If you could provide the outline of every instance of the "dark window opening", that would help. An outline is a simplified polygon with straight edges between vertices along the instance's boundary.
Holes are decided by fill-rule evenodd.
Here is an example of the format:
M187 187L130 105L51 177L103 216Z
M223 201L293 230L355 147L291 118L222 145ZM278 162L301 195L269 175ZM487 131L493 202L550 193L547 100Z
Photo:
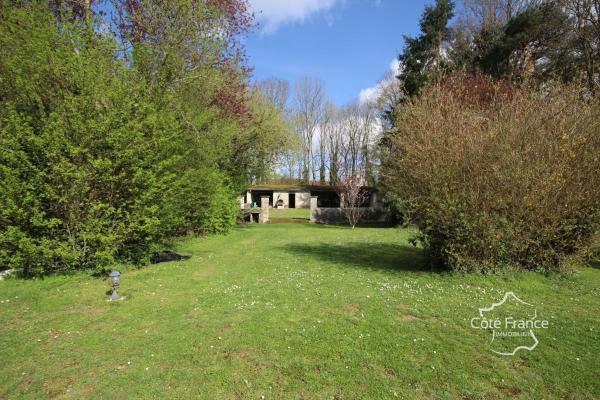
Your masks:
M268 196L269 198L269 205L273 207L273 191L253 191L251 192L252 204L256 203L256 206L259 207L261 206L261 197L265 197Z
M311 196L317 196L317 207L322 208L320 207L327 208L335 208L340 207L340 200L338 194L332 191L311 191Z

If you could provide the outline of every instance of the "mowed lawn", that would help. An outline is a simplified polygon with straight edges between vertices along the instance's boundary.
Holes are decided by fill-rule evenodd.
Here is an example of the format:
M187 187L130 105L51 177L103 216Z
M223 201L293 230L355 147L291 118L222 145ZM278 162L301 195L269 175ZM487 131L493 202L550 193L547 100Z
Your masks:
M310 219L310 209L300 208L293 208L291 209L287 208L285 209L271 209L269 212L269 217L272 223L308 223Z
M391 399L395 398L438 399L564 398L587 399L600 398L600 268L582 268L572 275L547 277L533 272L508 276L470 276L435 273L425 268L420 251L407 244L411 231L389 228L357 228L318 226L303 224L276 224L239 227L231 235L190 240L180 245L179 252L192 255L191 260L123 270L122 285L123 302L110 303L105 300L106 280L84 274L23 281L12 279L0 282L0 399L72 398L177 399ZM489 350L490 334L470 328L469 320L482 308L500 300L507 290L536 306L539 318L550 320L550 328L536 333L540 343L533 352L519 351L515 357L498 356Z

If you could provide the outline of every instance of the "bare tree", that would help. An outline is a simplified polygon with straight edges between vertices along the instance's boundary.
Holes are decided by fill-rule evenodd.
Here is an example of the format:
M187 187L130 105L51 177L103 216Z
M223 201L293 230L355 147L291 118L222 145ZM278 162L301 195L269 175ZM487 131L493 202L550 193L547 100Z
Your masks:
M334 186L338 179L343 145L343 131L339 111L331 102L326 108L325 115L321 127L321 131L322 139L324 142L321 150L322 154L322 160L325 160L329 173L329 182Z
M281 166L290 179L296 177L304 182L315 181L335 183L346 168L353 174L359 174L371 178L375 175L372 170L378 123L375 104L351 104L341 109L337 108L332 102L327 101L322 81L311 76L297 80L291 102L292 107L288 114L292 131L286 141L289 145L281 158ZM261 92L266 93L265 97L273 99L282 99L285 92L285 85L276 79L260 83Z
M288 106L290 84L284 80L275 78L271 78L255 83L254 88L269 107L268 108L280 115L283 123L280 130L278 140L282 143L281 150L275 161L268 163L272 166L275 165L275 169L285 174L289 179L293 179L297 164L300 145L300 141L291 121Z
M325 101L325 97L324 84L320 79L312 77L305 77L300 79L296 83L293 98L293 103L295 118L297 124L297 128L302 138L302 149L303 153L302 168L302 179L307 183L312 175L312 180L316 180L316 175L314 151L314 139L316 135L323 117Z
M273 106L282 111L287 110L287 105L289 97L290 89L289 83L285 80L274 78L270 78L256 83L256 86L266 100Z
M272 78L255 83L255 86L270 105L281 112L284 117L289 128L286 132L282 132L285 136L283 139L285 145L279 160L279 168L285 177L291 180L295 178L301 157L301 139L296 131L294 117L291 113L288 106L290 94L290 86L287 81L277 78Z
M340 198L340 203L341 211L348 222L352 227L354 229L364 216L367 210L364 206L370 196L364 186L365 180L360 174L353 174L346 171L338 180L335 187L337 193Z
M587 85L592 94L597 93L600 89L600 79L599 75L600 67L600 0L559 0L560 5L570 18L573 33L574 37L572 41L574 49L580 56L585 72Z
M386 124L385 128L390 130L392 126L390 123L393 117L392 115L405 98L405 93L403 89L403 85L401 81L397 79L395 71L388 71L381 79L378 85L381 89L379 95L373 105L381 123Z
M374 180L375 174L373 167L374 161L374 146L376 131L378 125L375 116L375 107L371 104L366 103L359 106L361 126L362 133L361 134L361 148L362 170L367 181Z
M297 178L300 179L301 175L302 145L302 139L295 130L290 129L285 140L286 145L282 154L282 158L281 162L284 175L289 179L293 180Z
M542 3L545 0L462 0L463 9L461 18L466 27L470 27L471 31L483 28L484 29L503 25L516 15L534 5Z
M343 162L346 170L352 175L358 172L361 160L360 159L360 154L362 139L362 133L359 106L356 104L350 104L344 108L342 112L343 114L344 144L344 158Z
M589 89L592 94L597 93L600 88L600 0L463 0L463 10L454 27L455 33L455 38L466 39L463 43L467 43L479 33L500 29L504 25L512 18L531 7L545 3L558 6L568 18L567 24L554 33L549 32L551 38L545 43L534 43L519 52L515 52L511 62L511 69L517 72L514 74L524 76L532 73L539 59L535 59L536 47L545 46L544 62L550 65L567 79L578 78L579 70L583 71L583 76ZM567 59L579 65L575 67L568 64ZM555 59L546 57L549 53L554 53Z
M318 150L319 172L319 180L321 184L325 184L327 177L327 166L330 165L331 161L329 153L329 145L332 135L335 135L336 112L336 107L332 102L328 101L324 108L323 116L319 125L318 140Z
M371 170L373 159L373 153L376 136L379 126L375 114L375 107L371 104L350 104L341 111L342 115L343 136L342 161L345 167L351 174L355 174L359 173L372 178Z

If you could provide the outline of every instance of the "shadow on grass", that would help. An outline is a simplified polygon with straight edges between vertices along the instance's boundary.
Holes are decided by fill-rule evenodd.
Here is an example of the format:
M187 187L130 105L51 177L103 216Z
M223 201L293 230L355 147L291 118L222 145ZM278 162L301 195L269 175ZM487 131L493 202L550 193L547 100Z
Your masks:
M317 245L307 244L291 244L283 247L284 251L300 256L318 259L324 262L328 262L361 268L395 271L426 272L437 272L437 270L431 267L428 262L421 249L405 245L387 244L376 244L358 243L336 244L325 243Z

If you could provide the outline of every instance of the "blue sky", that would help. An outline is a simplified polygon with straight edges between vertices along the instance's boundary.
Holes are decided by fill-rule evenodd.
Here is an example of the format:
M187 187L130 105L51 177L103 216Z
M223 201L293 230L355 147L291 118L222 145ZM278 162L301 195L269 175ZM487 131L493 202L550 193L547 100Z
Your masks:
M412 36L418 33L418 21L425 5L431 2L426 0L249 0L259 19L260 26L246 41L250 65L254 67L254 78L259 80L274 77L288 80L292 85L297 78L307 75L321 78L325 83L327 93L336 104L340 106L359 98L360 91L374 86L387 70L403 46L403 34Z

